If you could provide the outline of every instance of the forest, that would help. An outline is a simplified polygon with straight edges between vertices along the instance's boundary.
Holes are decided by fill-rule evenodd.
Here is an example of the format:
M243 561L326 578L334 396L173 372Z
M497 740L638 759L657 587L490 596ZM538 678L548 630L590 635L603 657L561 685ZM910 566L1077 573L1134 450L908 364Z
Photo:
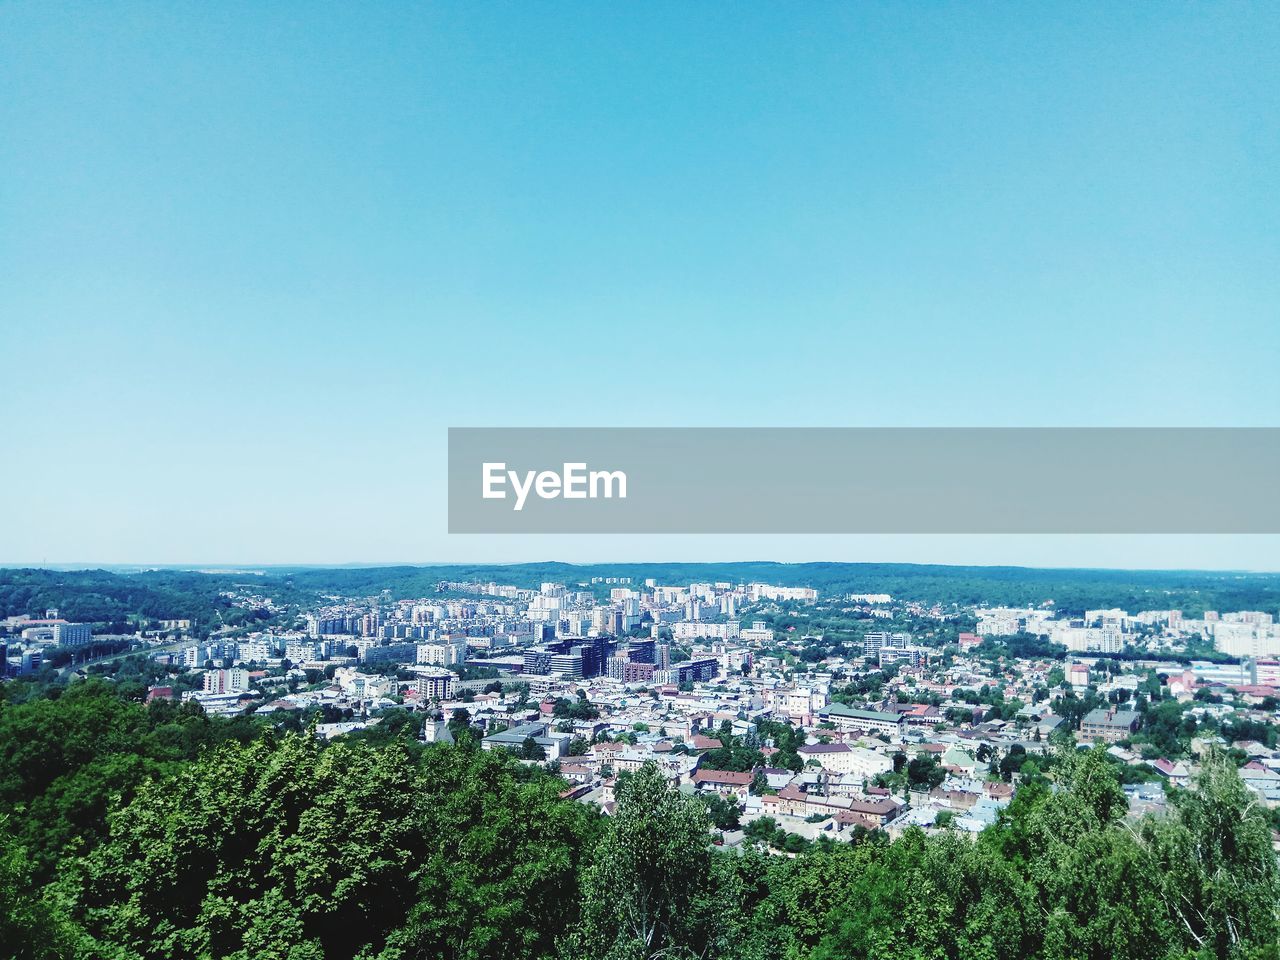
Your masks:
M1278 960L1280 880L1268 822L1229 763L1207 763L1194 790L1173 791L1167 815L1131 819L1113 766L1100 752L1063 750L1043 772L1027 772L1012 804L976 841L950 831L860 834L852 843L814 843L798 855L719 848L704 800L671 789L652 764L620 779L614 816L560 797L567 784L546 768L482 749L460 724L456 744L420 744L412 722L324 743L280 717L211 719L193 705L141 702L95 679L66 687L8 682L0 714L0 956L24 958L227 958L231 960L408 960L412 958L608 958L612 960L826 958L995 960L1008 957Z
M313 606L324 595L368 597L387 591L396 599L434 596L441 581L491 581L534 589L542 582L587 583L593 578L628 577L637 584L651 578L665 585L720 581L814 587L824 598L850 593L887 593L897 598L947 607L981 605L1038 605L1051 599L1059 611L1076 615L1087 609L1180 609L1190 617L1207 610L1280 609L1280 574L1178 571L1060 570L1008 567L971 567L903 564L754 562L750 563L673 563L577 565L558 563L317 568L266 567L256 572L199 572L177 569L124 572L97 570L0 569L0 617L25 614L39 616L52 607L72 621L122 625L127 620L192 619L203 632L212 627L238 625L253 613L236 607L222 593L247 589L289 607ZM595 589L604 594L610 585L601 583Z

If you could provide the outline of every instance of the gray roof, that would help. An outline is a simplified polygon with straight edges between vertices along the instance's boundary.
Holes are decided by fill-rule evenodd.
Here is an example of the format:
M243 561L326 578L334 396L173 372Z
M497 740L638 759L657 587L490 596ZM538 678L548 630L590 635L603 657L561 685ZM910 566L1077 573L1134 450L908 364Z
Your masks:
M1098 708L1089 712L1083 719L1083 723L1094 725L1129 728L1137 721L1139 716L1137 712L1127 710L1111 712L1104 708Z
M899 723L903 721L903 715L878 711L857 709L838 703L833 703L822 712L829 715L853 719L873 720L883 722Z
M511 727L498 733L488 735L483 740L496 743L522 744L526 738L532 738L536 741L552 742L545 739L546 725L542 723L530 723Z

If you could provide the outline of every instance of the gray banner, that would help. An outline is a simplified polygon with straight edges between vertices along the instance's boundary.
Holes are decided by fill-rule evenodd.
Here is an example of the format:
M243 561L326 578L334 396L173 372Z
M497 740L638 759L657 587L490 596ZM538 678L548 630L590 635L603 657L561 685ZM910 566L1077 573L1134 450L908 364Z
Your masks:
M1280 533L1280 428L450 428L449 433L449 532L461 533Z

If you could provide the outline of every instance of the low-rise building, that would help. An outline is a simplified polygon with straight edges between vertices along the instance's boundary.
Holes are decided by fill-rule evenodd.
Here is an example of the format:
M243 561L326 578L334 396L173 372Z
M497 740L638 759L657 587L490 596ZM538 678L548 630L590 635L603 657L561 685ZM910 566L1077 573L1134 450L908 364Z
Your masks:
M1085 715L1080 728L1081 737L1086 740L1113 743L1126 739L1137 730L1140 720L1139 714L1135 711L1098 708Z
M838 729L847 730L855 729L901 736L906 726L906 719L904 715L879 711L852 708L840 703L835 703L828 706L821 711L822 718L829 721Z

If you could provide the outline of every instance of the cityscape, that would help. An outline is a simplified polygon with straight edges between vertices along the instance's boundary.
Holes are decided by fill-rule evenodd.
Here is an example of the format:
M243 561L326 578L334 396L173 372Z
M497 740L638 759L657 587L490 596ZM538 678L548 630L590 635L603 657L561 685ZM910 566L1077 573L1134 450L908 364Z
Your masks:
M0 13L0 960L1280 960L1280 3L1047 2L491 2L225 3L6 0Z
M975 851L1008 842L1077 782L1107 785L1108 809L1097 830L1194 829L1189 803L1243 803L1230 828L1263 888L1274 890L1280 838L1280 630L1274 612L1280 577L1190 576L1177 595L1198 597L1191 609L1060 608L1052 596L1024 606L818 589L793 568L786 584L720 579L685 582L589 567L580 580L531 582L540 569L494 567L489 578L438 579L419 595L405 595L405 568L387 572L396 587L343 593L344 571L305 571L317 588L309 603L290 573L0 571L6 615L0 622L5 702L0 760L10 792L45 782L45 790L8 814L41 848L34 862L47 873L73 842L45 822L79 770L47 782L21 732L62 703L112 702L146 724L200 721L207 737L245 738L259 750L310 750L313 764L343 752L343 764L375 751L431 765L457 755L519 783L543 786L543 803L584 819L586 835L640 829L659 855L664 829L692 830L703 839L681 853L744 870L816 869L841 853L962 842ZM542 915L532 939L564 950L629 949L626 930L596 928L587 910L593 867L561 920ZM694 930L663 929L672 946L707 938L718 956L773 950L760 931L731 949L719 917ZM59 879L78 875L76 897L99 950L120 933L93 911L94 854ZM96 623L65 616L118 596L154 611ZM128 776L111 784L139 805L174 801ZM187 761L203 772L247 749L204 746ZM1243 589L1270 609L1213 609L1206 605ZM413 924L397 932L363 930L369 942L430 941ZM157 609L137 591L150 577L175 600L172 610ZM1224 957L1251 939L1228 912ZM610 911L638 894L631 877L608 893ZM1206 912L1179 937L1207 937L1217 920ZM54 595L66 606L16 613L14 607ZM656 789L685 805L677 817L651 792ZM212 611L210 623L188 616L193 602ZM999 937L1048 937L1024 925ZM1151 858L1171 854L1150 840L1138 845ZM120 843L116 819L99 852ZM1084 574L1076 592L1086 596L1100 588ZM321 934L325 956L348 953ZM363 585L379 582L375 567L355 577ZM1275 918L1260 899L1254 924ZM522 892L535 903L547 892L536 885ZM198 598L176 593L210 581ZM218 852L204 868L230 869ZM175 923L169 907L148 922ZM1071 900L1058 907L1070 916L1084 907ZM449 568L424 568L416 583Z

